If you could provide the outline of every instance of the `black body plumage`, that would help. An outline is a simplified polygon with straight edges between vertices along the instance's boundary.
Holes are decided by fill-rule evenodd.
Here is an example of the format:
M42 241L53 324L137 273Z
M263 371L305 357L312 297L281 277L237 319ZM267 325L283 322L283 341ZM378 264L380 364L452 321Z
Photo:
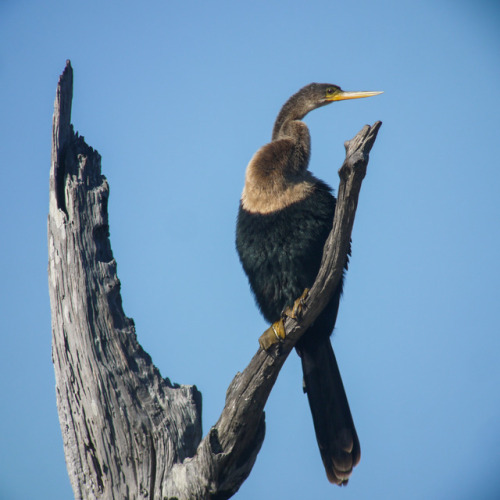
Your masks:
M329 187L309 172L310 138L308 128L301 120L308 112L330 102L329 96L337 96L343 93L339 87L327 84L310 84L290 98L279 113L273 130L272 141L258 150L247 167L245 183L238 214L236 234L236 245L239 256L259 308L267 321L273 323L279 320L283 311L292 306L305 290L313 285L321 263L324 245L332 227L336 201ZM360 456L359 443L333 350L329 338L334 328L342 289L342 281L327 305L296 346L301 359L304 377L304 389L307 393L319 448L328 478L332 482L340 485L346 484L354 466L358 463Z
M244 270L247 275L258 306L265 319L271 323L278 321L284 309L293 306L294 301L303 293L304 289L312 286L320 266L324 244L331 229L335 206L335 199L327 185L319 181L310 196L302 200L294 203L282 210L264 214L248 212L240 205L238 216L236 239L236 246Z

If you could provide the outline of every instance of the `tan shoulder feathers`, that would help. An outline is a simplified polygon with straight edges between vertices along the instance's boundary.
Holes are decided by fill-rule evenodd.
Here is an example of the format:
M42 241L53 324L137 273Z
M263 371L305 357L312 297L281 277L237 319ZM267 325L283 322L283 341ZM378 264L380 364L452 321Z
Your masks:
M306 170L299 173L290 174L287 170L287 166L290 160L289 155L293 148L293 141L285 139L281 139L267 144L258 150L248 164L246 171L245 184L241 199L242 205L245 210L253 213L268 214L282 209L307 197L313 190L316 180L312 174Z

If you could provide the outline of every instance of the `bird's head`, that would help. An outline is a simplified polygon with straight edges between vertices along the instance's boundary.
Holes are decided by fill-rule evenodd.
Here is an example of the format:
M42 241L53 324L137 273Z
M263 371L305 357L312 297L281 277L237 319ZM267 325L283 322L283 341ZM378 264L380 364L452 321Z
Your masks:
M297 92L294 97L309 111L333 102L337 101L362 98L373 96L383 93L379 91L344 91L337 85L325 83L311 83Z
M325 83L312 83L305 86L292 96L289 99L282 108L276 120L273 131L273 140L279 136L281 128L291 121L296 120L300 120L311 111L336 101L368 97L377 95L383 93L379 91L344 91L337 85Z

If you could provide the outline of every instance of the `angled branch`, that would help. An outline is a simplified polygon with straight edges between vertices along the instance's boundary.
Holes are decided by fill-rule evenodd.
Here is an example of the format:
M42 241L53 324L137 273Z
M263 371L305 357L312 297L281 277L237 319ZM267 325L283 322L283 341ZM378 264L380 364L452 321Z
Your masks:
M264 438L265 428L263 409L281 368L297 340L318 315L340 278L348 248L359 192L371 149L380 125L367 126L352 140L346 143L346 160L339 172L341 180L333 229L325 247L323 262L315 283L305 301L303 315L299 321L286 319L287 338L270 353L259 349L243 372L236 375L227 391L225 405L219 420L201 441L201 395L194 386L178 386L163 378L137 341L133 321L125 316L122 307L119 281L109 239L107 204L109 192L107 181L101 173L100 155L86 144L70 126L73 74L69 60L58 84L53 123L52 164L50 178L50 206L48 222L49 256L49 286L52 312L53 352L58 407L68 471L76 498L229 498L237 491L250 472Z
M283 343L273 346L271 354L259 348L247 367L243 372L236 375L227 391L225 406L219 419L208 435L204 438L194 458L174 466L172 473L181 477L188 477L195 484L201 471L208 470L215 473L215 477L223 477L226 482L220 481L217 488L219 492L235 492L239 486L233 482L238 476L238 463L242 453L253 450L252 463L260 448L264 432L264 407L281 368L296 343L321 312L341 279L344 265L348 252L361 184L366 172L370 152L382 122L377 122L372 126L366 125L353 139L345 143L346 158L339 172L340 180L337 204L332 229L325 245L321 267L314 284L304 302L303 313L299 321L288 317L285 322L286 337ZM235 474L224 475L226 471L234 471ZM195 499L196 490L190 491ZM175 496L175 489L168 492ZM210 463L209 467L200 464Z

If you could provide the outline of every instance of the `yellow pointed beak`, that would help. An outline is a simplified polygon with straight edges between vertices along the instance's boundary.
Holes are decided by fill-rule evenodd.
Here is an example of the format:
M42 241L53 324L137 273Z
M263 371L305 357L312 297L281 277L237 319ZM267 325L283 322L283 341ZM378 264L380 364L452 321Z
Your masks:
M342 100L355 99L369 97L381 94L384 91L344 91L340 90L340 91L336 93L330 97L327 97L327 101L338 101Z

